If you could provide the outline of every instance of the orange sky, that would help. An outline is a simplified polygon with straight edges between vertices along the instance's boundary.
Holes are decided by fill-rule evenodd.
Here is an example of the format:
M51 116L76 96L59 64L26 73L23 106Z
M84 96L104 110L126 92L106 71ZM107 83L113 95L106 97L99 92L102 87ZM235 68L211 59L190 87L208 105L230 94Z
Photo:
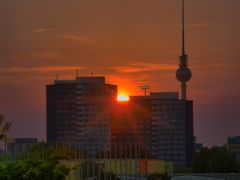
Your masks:
M29 136L45 138L45 84L52 83L58 72L59 78L72 79L75 75L75 69L79 69L80 75L88 75L92 72L96 75L105 75L109 83L119 84L119 90L132 95L144 93L138 87L145 84L151 85L151 91L178 91L180 86L175 77L180 51L180 7L180 0L153 0L149 1L143 0L100 0L53 0L49 1L45 0L38 1L26 0L14 0L10 1L0 1L0 30L1 34L0 53L0 111L4 113L7 119L13 122L11 134L16 137ZM193 73L193 77L189 84L189 98L194 100L195 108L195 133L198 140L208 145L224 143L228 135L240 135L239 107L240 103L240 86L239 82L240 72L240 65L239 61L240 53L240 25L239 21L240 13L240 0L212 0L208 1L196 0L186 0L187 53L189 54L189 63Z

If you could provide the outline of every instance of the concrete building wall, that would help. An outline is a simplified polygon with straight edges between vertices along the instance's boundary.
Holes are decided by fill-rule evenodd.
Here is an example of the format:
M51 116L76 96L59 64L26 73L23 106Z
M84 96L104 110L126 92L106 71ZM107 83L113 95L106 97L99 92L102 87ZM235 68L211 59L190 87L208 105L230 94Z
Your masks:
M110 125L112 113L112 109L117 97L117 86L108 84L105 83L104 77L80 77L75 80L63 81L55 81L55 83L47 86L47 142L56 142L74 145L84 146L88 149L93 150L105 148L110 142Z
M151 93L150 96L131 96L129 102L122 103L116 106L117 108L113 119L112 138L112 142L121 142L136 143L140 144L150 152L151 157L161 159L161 160L174 162L176 166L190 166L192 162L194 149L193 124L193 108L192 101L184 101L178 99L178 93L173 93Z

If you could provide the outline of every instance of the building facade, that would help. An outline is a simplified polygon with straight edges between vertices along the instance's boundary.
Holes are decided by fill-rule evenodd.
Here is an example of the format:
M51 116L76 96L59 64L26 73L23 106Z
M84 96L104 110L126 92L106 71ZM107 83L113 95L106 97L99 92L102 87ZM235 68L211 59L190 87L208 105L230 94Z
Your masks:
M170 93L151 93L150 95L152 111L152 125L151 129L152 137L152 155L160 159L167 161L174 162L176 166L191 166L193 159L194 147L193 124L193 106L192 101L184 100L180 100L178 97L178 93Z
M85 147L93 151L96 149L102 149L110 145L110 130L112 111L113 104L115 103L117 96L117 86L105 83L105 77L77 77L76 80L57 80L53 85L47 85L47 141L50 143L62 143L70 145L75 145Z
M112 130L112 136L111 138L113 143L115 142L123 144L134 143L140 144L142 147L146 148L152 158L160 159L165 161L174 162L176 166L189 166L192 164L194 149L193 122L193 106L192 101L180 100L177 93L165 92L159 93L151 93L150 96L131 96L129 102L122 103L122 102L117 105L117 110L113 113Z
M140 145L145 148L150 149L151 147L151 106L150 102L148 98L136 97L130 97L130 100L125 102L117 102L115 106L115 109L113 113L112 125L111 134L111 138L112 144L120 144L127 145L125 144L134 145Z
M173 163L178 166L191 166L194 149L193 124L193 108L192 101L178 99L178 93L172 92L152 93L148 96L131 96L129 101L123 102L116 101L117 97L117 86L105 83L104 77L79 77L75 80L59 81L47 86L47 142L62 143L84 147L92 152L109 149L111 145L115 146L117 144L119 148L128 146L140 145L151 157Z

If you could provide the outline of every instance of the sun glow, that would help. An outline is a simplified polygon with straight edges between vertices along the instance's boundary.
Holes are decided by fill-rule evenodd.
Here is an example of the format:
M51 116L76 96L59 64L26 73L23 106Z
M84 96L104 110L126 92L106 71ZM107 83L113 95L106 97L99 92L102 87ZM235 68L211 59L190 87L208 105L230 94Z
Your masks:
M118 95L117 100L117 101L124 102L129 101L129 96L125 95Z

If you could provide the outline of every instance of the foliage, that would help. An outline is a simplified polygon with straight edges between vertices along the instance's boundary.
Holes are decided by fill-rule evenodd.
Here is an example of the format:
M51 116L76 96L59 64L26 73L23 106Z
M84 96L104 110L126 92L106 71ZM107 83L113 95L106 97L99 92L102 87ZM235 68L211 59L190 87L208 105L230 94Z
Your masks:
M214 147L210 149L208 148L203 148L200 152L196 154L195 159L193 164L194 170L195 172L200 173L205 173L209 172L214 173L228 173L235 172L235 173L239 172L240 169L239 164L234 154L233 154L226 149L226 147Z
M9 130L11 126L11 123L7 122L4 121L4 117L1 113L0 115L0 140L3 140L7 137L6 134Z
M238 161L237 161L235 156L227 151L225 148L222 148L220 149L214 153L209 162L209 168L210 172L231 173L229 172L239 172L239 166Z
M171 180L171 177L166 173L153 173L155 174L151 174L148 176L148 180Z
M25 155L29 156L29 154L31 158L49 159L62 160L68 160L74 157L74 151L67 146L62 144L53 145L49 145L43 142L39 143L34 145L32 145L31 149L26 152Z
M19 158L26 159L32 159L36 161L40 159L42 159L46 162L56 162L64 160L68 160L73 158L77 155L81 155L82 158L87 158L87 152L82 149L82 150L77 148L73 149L66 145L62 144L60 144L50 145L42 142L34 145L21 157ZM73 170L81 171L83 174L83 178L90 177L100 177L100 179L104 179L104 177L109 179L120 180L111 172L104 172L104 164L94 162L90 160L89 161L85 161L80 164L74 166L70 168ZM53 172L49 172L48 170L44 170L49 174L53 173L57 173L59 174L63 169L64 176L66 176L66 172L70 174L70 169L68 169L64 166L61 167L63 168L58 168ZM54 180L54 176L50 177ZM49 168L52 169L54 168ZM1 180L1 175L0 178Z
M13 161L4 161L0 163L0 179L7 180L13 180L11 179L18 180L64 180L69 173L70 169L60 163L59 161L55 160L17 160Z
M40 143L32 146L26 153L21 156L16 160L12 161L6 160L0 162L0 179L7 180L36 180L61 180L65 179L68 174L69 174L71 169L61 163L60 160L65 160L69 159L71 155L71 151L67 148L62 146L50 146L45 143Z
M193 173L193 169L189 167L177 167L174 169L174 173Z

